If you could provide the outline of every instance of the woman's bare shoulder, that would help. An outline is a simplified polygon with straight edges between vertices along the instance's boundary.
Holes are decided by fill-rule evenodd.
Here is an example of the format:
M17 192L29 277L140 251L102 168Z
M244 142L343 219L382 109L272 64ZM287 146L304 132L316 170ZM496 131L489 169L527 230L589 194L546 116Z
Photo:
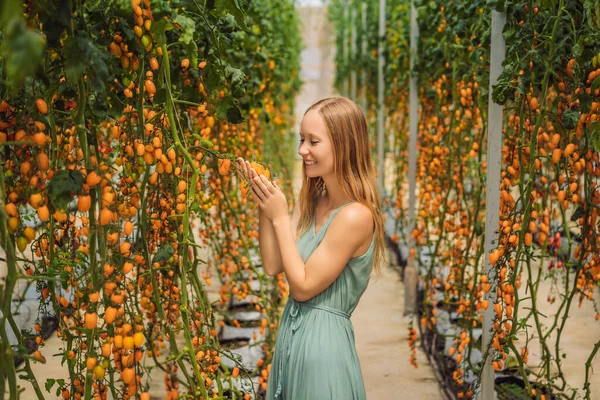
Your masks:
M372 213L368 206L358 203L353 203L343 208L332 221L324 240L326 240L331 248L335 248L337 252L348 253L349 258L362 254L366 251L371 244L373 236L374 224Z
M370 227L372 228L374 224L373 217L371 209L367 206L358 202L355 202L343 208L339 213L340 217L344 224L347 224L355 227L359 226L365 228Z

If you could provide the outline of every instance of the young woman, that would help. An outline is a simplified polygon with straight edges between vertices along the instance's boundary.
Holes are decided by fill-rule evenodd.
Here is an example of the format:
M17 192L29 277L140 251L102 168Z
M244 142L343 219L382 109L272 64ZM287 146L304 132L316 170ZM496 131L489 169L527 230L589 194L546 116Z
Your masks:
M350 316L367 287L372 269L379 273L384 255L383 222L374 169L371 162L367 125L363 114L357 105L347 98L335 97L321 100L308 109L302 120L298 153L303 159L303 182L299 199L290 218L287 200L277 185L263 176L258 176L247 161L239 159L240 166L249 178L254 200L259 204L259 241L264 270L271 276L284 272L290 287L290 295L280 323L266 396L267 400L337 400L366 399L360 365L355 348L354 334Z

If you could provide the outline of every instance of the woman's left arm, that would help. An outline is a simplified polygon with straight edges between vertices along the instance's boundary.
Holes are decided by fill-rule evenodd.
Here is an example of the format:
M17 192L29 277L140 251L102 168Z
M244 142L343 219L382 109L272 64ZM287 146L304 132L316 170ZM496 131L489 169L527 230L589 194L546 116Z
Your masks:
M284 270L294 298L301 302L309 300L319 294L332 284L342 272L356 250L367 240L366 236L371 237L373 223L370 211L365 207L353 207L349 206L342 210L331 223L322 241L309 258L305 264L300 255L293 238L291 231L291 223L288 216L273 220L273 225L278 239Z

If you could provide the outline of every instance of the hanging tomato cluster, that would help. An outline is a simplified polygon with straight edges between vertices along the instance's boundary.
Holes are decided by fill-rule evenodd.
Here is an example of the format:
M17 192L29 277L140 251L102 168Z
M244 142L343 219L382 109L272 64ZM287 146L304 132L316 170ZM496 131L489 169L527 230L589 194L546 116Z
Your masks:
M263 273L257 260L257 219L243 180L238 178L232 160L239 157L253 160L256 169L271 174L257 161L273 159L273 170L287 177L289 154L293 149L293 99L299 88L300 40L293 3L268 0L249 2L179 2L148 0L72 3L53 1L42 4L10 0L1 12L0 117L0 246L6 251L6 280L3 287L0 326L16 326L10 308L19 280L35 283L40 297L39 320L31 334L38 346L30 356L24 347L26 335L13 328L19 344L11 347L4 328L0 329L0 353L10 355L0 359L0 367L7 379L0 379L0 393L16 393L18 382L14 358L25 357L24 374L41 400L50 391L65 398L149 398L149 375L152 368L163 371L167 398L252 398L255 389L239 389L234 380L257 376L259 391L265 391L281 300L288 294L281 276L274 282ZM254 308L260 312L260 343L264 356L251 369L239 363L229 369L220 360L231 352L219 343L219 328L227 317L225 305L234 297L240 300L252 294ZM62 361L70 379L38 382L30 363L44 361L43 315L58 317L58 336L62 341ZM214 300L207 289L216 275L221 293ZM289 180L281 183L289 191Z

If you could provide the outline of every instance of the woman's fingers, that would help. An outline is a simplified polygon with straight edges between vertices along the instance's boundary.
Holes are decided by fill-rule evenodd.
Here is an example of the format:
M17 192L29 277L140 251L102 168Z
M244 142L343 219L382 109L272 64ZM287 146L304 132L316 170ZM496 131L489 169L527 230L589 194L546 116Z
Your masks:
M268 187L263 182L262 178L266 178L257 174L257 173L252 167L249 161L245 160L241 157L237 159L240 169L238 172L240 175L244 175L248 182L249 188L251 190L252 198L261 208L264 207L264 202L267 198L267 195L271 193Z
M243 172L244 178L247 179L248 177L248 170L246 164L246 162L242 157L238 158L238 163L242 172Z
M267 176L261 175L260 177L261 181L266 189L267 190L271 193L275 193L276 191L276 189L268 178L265 177Z
M256 191L260 189L255 189L253 186L252 190L252 194L255 202L257 203L261 203L263 201L259 194L260 193L256 193L258 192Z
M239 178L244 178L244 168L245 166L241 158L238 158L237 160L238 168L236 172L237 172Z
M256 177L251 180L253 186L257 192L262 201L263 201L270 192L259 177Z

